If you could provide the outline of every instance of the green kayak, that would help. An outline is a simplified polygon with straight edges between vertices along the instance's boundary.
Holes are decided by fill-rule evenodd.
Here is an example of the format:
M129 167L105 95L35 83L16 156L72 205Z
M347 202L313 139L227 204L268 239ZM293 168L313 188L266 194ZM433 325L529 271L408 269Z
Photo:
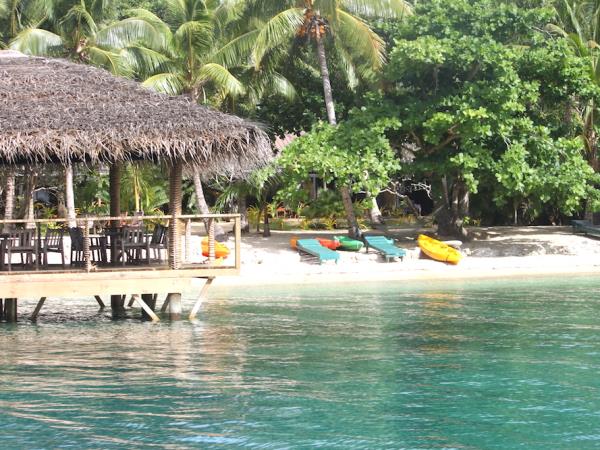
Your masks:
M350 238L346 236L334 236L334 240L338 241L341 244L338 250L354 251L358 251L365 245L361 241Z

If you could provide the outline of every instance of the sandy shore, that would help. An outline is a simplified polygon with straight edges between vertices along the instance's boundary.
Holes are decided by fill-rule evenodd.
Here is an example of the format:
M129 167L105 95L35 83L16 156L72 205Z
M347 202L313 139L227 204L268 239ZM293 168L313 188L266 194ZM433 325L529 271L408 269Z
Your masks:
M420 232L432 230L414 228L390 229L385 234L398 240L397 245L408 250L404 260L386 263L377 253L353 252L340 252L340 261L336 264L330 262L320 265L301 258L297 251L291 249L289 242L291 237L332 237L340 232L295 232L273 231L271 237L265 238L255 233L244 236L242 240L242 268L240 277L221 277L216 280L216 285L249 285L400 280L435 280L508 277L525 277L549 275L588 274L600 273L600 240L573 234L570 227L500 227L471 229L474 239L461 245L461 251L467 256L456 267L423 257L416 244L416 237ZM377 230L367 234L383 234Z

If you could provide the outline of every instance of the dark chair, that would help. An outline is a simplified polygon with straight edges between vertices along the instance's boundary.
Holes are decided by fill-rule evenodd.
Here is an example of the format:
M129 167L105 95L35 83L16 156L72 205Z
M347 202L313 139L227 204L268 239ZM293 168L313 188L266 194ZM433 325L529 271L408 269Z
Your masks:
M42 247L40 250L42 257L41 261L44 266L48 266L49 263L48 258L48 253L59 253L61 256L62 266L64 270L65 266L65 256L63 242L64 230L60 229L47 229L44 239L42 243Z
M150 239L148 239L142 228L137 228L125 227L122 231L119 244L120 248L122 265L124 266L126 262L133 263L139 263L144 259L149 266L150 262ZM144 251L146 255L142 255Z
M24 229L22 230L14 230L9 233L6 246L6 251L8 266L8 270L12 272L12 254L20 254L22 267L33 264L34 259L36 271L39 267L38 252L38 243L36 237L36 233L35 229Z
M84 264L84 236L83 229L79 227L68 228L71 244L70 265ZM90 254L92 262L106 262L106 247L102 238L96 237L90 237Z
M167 237L168 239L168 227L162 226L164 225L156 224L152 234L150 240L149 246L153 253L153 259L154 259L162 263L163 259L162 254L162 250L168 251Z

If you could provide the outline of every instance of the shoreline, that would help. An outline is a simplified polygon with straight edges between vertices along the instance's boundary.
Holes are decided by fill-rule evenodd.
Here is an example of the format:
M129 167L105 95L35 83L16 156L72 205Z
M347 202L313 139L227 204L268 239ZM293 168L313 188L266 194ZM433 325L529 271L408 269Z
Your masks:
M384 262L376 253L340 252L339 264L327 263L321 265L304 262L298 253L289 247L289 238L299 235L309 237L315 236L331 238L341 232L300 232L274 231L271 237L264 238L260 235L245 235L242 240L242 267L240 277L219 277L213 282L215 287L275 285L297 285L335 283L353 283L387 281L455 281L460 282L474 280L561 276L591 276L600 274L600 240L573 233L570 227L495 227L472 229L475 240L463 243L461 250L466 256L458 265L448 265L422 256L416 244L416 235L433 230L413 227L387 231L386 235L393 236L397 241L397 245L407 250L407 255L403 261ZM376 231L368 234L384 234Z

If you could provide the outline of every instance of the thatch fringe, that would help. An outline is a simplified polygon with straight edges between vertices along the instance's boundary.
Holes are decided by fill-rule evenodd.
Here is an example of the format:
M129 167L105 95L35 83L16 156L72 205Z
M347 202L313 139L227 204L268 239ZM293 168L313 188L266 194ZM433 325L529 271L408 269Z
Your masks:
M28 164L54 162L66 165L77 162L98 163L111 163L116 161L149 160L166 162L178 160L202 166L203 171L214 173L241 173L263 165L272 158L271 144L263 130L256 124L194 104L184 97L170 97L150 91L133 81L115 77L101 69L56 59L7 57L0 54L0 164Z

